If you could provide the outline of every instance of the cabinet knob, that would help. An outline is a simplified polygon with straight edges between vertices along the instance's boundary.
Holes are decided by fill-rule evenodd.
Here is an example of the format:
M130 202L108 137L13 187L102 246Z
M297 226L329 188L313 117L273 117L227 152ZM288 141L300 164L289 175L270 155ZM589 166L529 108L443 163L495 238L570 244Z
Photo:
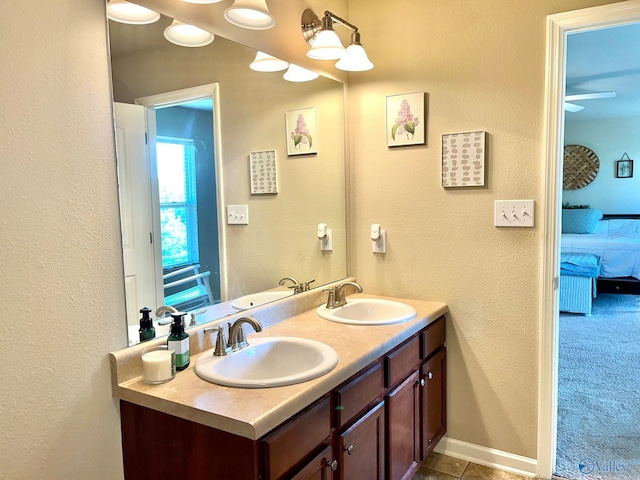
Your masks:
M433 374L430 370L430 372L428 372L428 378L430 381L433 377Z
M330 462L327 462L326 466L330 468L333 472L337 471L338 467L338 461L336 460L334 460Z
M354 446L352 443L351 445L344 447L344 449L347 453L348 455L352 455L354 451Z
M419 383L421 387L424 387L425 385L425 379L423 378L421 378Z

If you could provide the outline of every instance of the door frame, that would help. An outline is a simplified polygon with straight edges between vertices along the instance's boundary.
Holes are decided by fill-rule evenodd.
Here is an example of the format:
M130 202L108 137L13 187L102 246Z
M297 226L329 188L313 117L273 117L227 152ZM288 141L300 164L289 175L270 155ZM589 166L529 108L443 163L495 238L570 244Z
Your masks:
M212 133L214 140L213 144L215 171L217 187L216 192L218 223L218 248L220 279L220 295L224 302L228 297L228 291L226 241L224 222L225 215L224 210L223 167L221 141L219 83L212 83L200 86L187 88L169 92L136 98L134 102L145 107L147 113L148 145L155 144L156 138L155 109L179 105L184 103L201 99L211 99L212 103L213 127ZM158 292L159 298L164 298L164 291L162 275L162 268L156 275L156 288ZM155 237L160 238L160 219L159 211L154 214L153 228ZM154 252L156 265L162 264L162 255L161 248L155 248L156 242L154 242ZM151 165L155 167L156 161L154 149L148 148ZM157 180L150 183L157 189ZM157 191L152 194L157 196Z
M564 135L564 105L566 70L566 42L568 34L640 22L640 0L630 0L622 2L551 15L547 16L545 103L545 150L543 246L543 254L541 270L541 308L539 325L538 416L537 457L537 474L539 478L551 478L555 469L556 455L557 418L559 297L558 293L562 195L562 166Z

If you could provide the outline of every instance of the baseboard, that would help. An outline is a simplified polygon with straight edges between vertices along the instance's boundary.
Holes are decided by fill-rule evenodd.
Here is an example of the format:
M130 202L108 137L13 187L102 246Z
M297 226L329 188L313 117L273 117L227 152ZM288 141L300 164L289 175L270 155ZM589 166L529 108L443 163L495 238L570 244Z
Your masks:
M536 473L537 463L535 459L530 458L495 449L482 446L454 439L443 437L434 450L438 453L471 462L529 477L535 477Z

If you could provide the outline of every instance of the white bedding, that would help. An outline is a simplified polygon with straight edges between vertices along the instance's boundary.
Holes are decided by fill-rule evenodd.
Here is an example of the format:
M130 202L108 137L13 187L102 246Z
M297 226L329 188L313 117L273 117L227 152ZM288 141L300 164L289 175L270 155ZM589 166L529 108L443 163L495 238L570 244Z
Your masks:
M600 276L605 278L624 277L634 277L640 280L640 220L631 220L617 219L613 220L600 220L595 233L591 234L561 234L561 253L590 253L600 257L601 265L601 271Z

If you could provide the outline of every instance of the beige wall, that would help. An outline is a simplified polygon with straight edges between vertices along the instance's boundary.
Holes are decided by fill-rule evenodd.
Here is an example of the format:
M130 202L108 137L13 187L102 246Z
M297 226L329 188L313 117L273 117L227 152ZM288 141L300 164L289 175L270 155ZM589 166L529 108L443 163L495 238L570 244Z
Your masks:
M452 315L448 327L448 437L535 458L537 426L537 354L542 236L541 222L543 183L543 123L545 64L545 16L550 14L609 2L585 0L532 1L528 0L501 1L437 0L426 2L373 0L366 2L350 1L349 19L362 31L362 41L376 67L372 72L350 76L349 95L351 166L351 238L353 253L350 270L369 293L448 302ZM476 130L488 131L488 188L444 190L440 185L441 134ZM385 95L425 90L428 100L427 146L389 149L385 143ZM493 225L493 205L495 199L531 199L538 203L535 229L496 229ZM379 223L387 230L388 252L384 257L371 254L367 234L370 223Z
M541 229L513 231L492 228L493 199L534 197L541 212L545 14L610 2L602 0L506 1L433 0L426 2L352 1L348 19L357 24L377 69L355 76L349 93L352 163L351 186L352 270L368 292L447 301L453 314L449 327L449 433L450 437L532 457L536 457L536 359ZM113 322L113 318L125 319L113 142L102 2L79 0L52 2L8 0L0 3L1 113L0 154L3 164L0 188L1 301L3 308L3 344L0 355L5 380L0 397L0 462L2 479L122 479L118 413L110 394L108 352L126 345L124 322ZM439 140L442 133L474 129L489 131L489 187L483 190L443 190L439 185ZM387 150L384 139L384 95L424 89L429 94L428 146ZM388 231L388 255L373 257L367 238L369 223L380 222Z
M0 478L10 480L77 480L122 478L119 419L116 403L111 397L108 352L126 346L126 338L119 219L103 5L99 0L67 0L63 2L21 1L0 1L0 83L2 90L0 97L0 157L2 164L0 179L0 303L2 307L2 346L0 350L3 383L0 393Z

